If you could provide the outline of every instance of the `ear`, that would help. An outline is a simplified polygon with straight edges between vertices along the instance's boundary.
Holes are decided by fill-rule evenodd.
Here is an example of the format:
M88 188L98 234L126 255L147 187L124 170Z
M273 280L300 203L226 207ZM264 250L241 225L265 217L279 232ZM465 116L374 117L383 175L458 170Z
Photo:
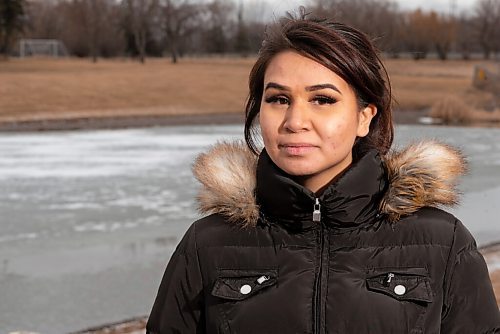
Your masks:
M364 108L359 112L358 119L358 123L357 136L360 137L365 137L369 132L369 128L371 121L375 116L377 113L377 108L374 104L370 104Z

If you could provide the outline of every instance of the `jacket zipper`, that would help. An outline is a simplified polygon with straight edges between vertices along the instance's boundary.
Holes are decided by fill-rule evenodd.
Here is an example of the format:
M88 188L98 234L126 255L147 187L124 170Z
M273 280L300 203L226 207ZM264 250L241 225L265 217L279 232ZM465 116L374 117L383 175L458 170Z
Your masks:
M315 326L314 333L319 334L321 329L321 293L323 261L323 253L324 243L323 239L324 229L323 225L321 221L321 207L318 198L315 198L313 213L313 222L316 222L320 224L319 230L320 246L320 250L319 269L316 277L315 286L315 299L314 304Z
M315 198L315 202L313 210L313 222L321 222L321 207L318 198Z

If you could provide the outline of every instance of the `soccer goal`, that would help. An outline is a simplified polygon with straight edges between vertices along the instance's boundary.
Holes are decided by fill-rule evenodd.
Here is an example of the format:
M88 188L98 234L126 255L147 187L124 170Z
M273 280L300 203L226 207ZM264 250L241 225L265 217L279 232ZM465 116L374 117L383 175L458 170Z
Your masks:
M62 41L53 39L21 39L19 43L19 54L21 58L33 56L38 56L59 57L68 55L67 49Z

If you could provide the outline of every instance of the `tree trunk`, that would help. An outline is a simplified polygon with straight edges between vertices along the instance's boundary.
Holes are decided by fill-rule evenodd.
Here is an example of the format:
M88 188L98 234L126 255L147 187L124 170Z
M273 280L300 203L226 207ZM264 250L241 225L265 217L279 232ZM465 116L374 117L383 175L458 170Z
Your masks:
M171 51L172 63L175 64L177 63L178 58L177 43L174 37L173 39L172 37L171 42Z
M140 62L143 64L145 64L145 46L144 44L146 43L143 43L140 47Z
M443 61L447 60L447 51L446 47L442 46L438 44L437 46L436 44L436 50L438 54L439 59Z
M139 55L139 60L143 65L145 62L145 54L146 34L143 30L142 27L137 27L137 29L134 29L134 37L137 49L138 49Z

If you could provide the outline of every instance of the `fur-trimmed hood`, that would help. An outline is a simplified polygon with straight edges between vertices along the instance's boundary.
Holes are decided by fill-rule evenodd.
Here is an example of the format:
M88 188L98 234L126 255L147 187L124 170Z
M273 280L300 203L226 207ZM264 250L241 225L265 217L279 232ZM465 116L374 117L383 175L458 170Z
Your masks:
M378 210L391 222L395 222L403 216L411 214L424 206L450 206L458 203L458 192L456 188L458 177L465 173L467 169L466 160L458 149L443 143L433 140L427 140L412 144L399 151L391 151L381 158L387 175L388 186L379 204ZM193 166L194 176L203 184L198 196L199 210L204 214L217 213L222 214L230 221L240 223L245 226L255 226L259 216L259 206L255 197L257 163L258 159L241 141L230 142L222 142L212 146L209 151L198 156Z

